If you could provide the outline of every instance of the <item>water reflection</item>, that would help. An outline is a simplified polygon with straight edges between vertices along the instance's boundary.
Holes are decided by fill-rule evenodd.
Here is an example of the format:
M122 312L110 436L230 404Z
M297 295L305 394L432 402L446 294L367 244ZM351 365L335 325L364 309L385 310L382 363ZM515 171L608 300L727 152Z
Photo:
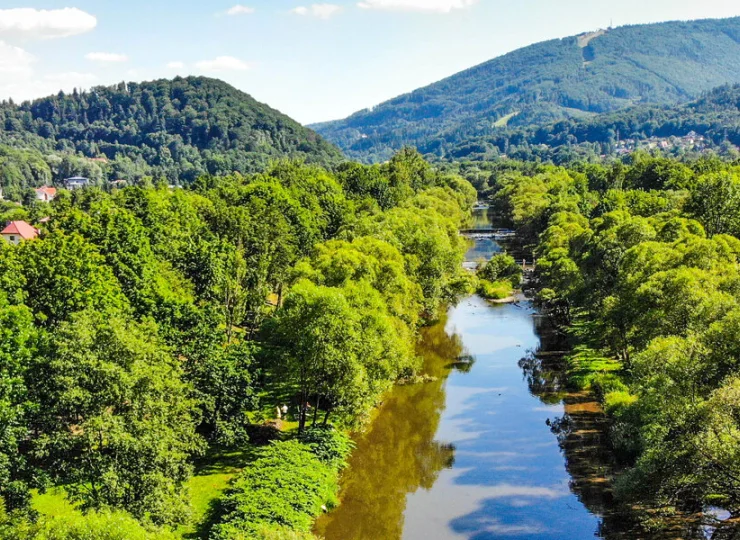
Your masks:
M490 229L492 221L490 215L491 209L488 207L477 207L473 209L472 216L472 229Z
M552 404L563 403L560 413L547 420L565 459L565 466L570 478L569 488L589 511L601 517L596 536L609 540L622 540L643 539L660 540L739 539L738 524L728 520L726 514L716 518L711 513L668 517L663 516L657 530L647 530L637 518L636 510L622 506L614 499L611 482L615 474L615 466L608 442L608 421L593 395L586 392L569 392L565 387L563 358L561 350L565 348L559 335L553 331L545 318L538 326L542 343L540 350L530 352L519 364L532 394L540 399L544 407L554 412ZM645 507L646 512L655 512Z
M547 406L531 393L517 361L539 346L533 319L535 312L528 307L505 306L495 307L474 296L450 311L447 321L427 330L422 346L428 372L441 379L426 385L398 388L390 395L368 433L361 438L343 482L341 507L320 520L315 531L329 540L437 539L542 538L593 538L600 521L585 508L571 490L562 455L546 421L563 413L562 405ZM466 367L461 371L449 369L461 363Z
M419 350L425 361L425 373L438 378L435 382L419 385L398 387L390 393L368 431L358 441L358 446L342 479L341 504L334 512L319 519L315 528L317 534L328 539L396 539L402 536L407 495L421 489L430 490L442 470L454 466L454 447L451 443L436 441L435 436L445 404L444 381L454 363L464 354L459 338L449 335L444 331L445 321L424 331Z
M466 254L465 258L468 263L476 263L489 260L496 254L502 252L501 246L491 237L480 236L476 236L471 238L472 245Z
M546 423L548 418L563 411L561 407L544 407L539 400L531 395L518 363L528 349L537 349L540 344L533 321L534 311L528 307L504 306L494 307L475 296L451 311L447 332L459 334L466 349L476 360L469 374L451 373L446 386L447 406L440 423L437 440L453 442L456 448L456 459L453 469L442 472L436 484L428 492L418 492L408 497L402 538L465 538L479 540L505 537L536 538L592 538L598 527L598 518L588 512L569 489L569 480L557 442Z
M465 257L465 268L475 269L480 261L488 261L496 254L501 252L502 248L491 236L477 235L472 235L470 238L471 245ZM488 208L476 208L473 212L473 216L472 229L490 229L491 225Z
M438 540L457 539L484 540L500 538L559 539L705 538L702 519L679 519L671 529L655 536L637 528L628 512L621 512L614 502L610 484L614 467L605 443L606 419L590 395L566 391L562 362L563 338L529 306L493 306L474 296L452 309L443 321L424 331L419 350L425 361L425 373L438 378L429 384L397 387L389 395L367 433L361 436L342 480L341 506L318 520L315 532L328 540ZM478 238L466 260L488 259L501 247ZM718 539L734 538L728 525L715 523L709 534ZM489 226L486 211L477 211L479 227Z

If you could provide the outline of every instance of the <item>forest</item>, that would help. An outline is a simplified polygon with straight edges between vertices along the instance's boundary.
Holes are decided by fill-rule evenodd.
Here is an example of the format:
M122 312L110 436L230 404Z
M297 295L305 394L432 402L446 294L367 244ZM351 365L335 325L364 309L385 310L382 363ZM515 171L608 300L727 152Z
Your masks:
M419 361L414 351L417 330L437 317L440 307L470 290L471 278L461 268L467 244L457 231L468 222L477 192L462 177L434 170L416 151L406 149L380 167L346 163L330 169L293 160L277 161L263 173L202 176L185 189L173 189L163 182L106 191L96 188L60 193L52 203L2 204L4 220L25 220L40 227L40 238L16 244L0 244L0 537L18 539L309 538L314 516L336 504L337 478L352 445L344 430L364 424L383 393L398 380L413 380ZM194 472L223 462L234 464L228 475L207 477L220 488L198 485ZM42 501L53 505L54 519L38 509Z
M139 83L126 83L67 94L63 93L17 105L10 101L0 103L0 182L7 198L20 201L26 188L60 182L69 176L80 175L101 186L120 179L134 185L146 177L164 178L171 184L187 184L206 174L223 175L238 172L243 174L261 171L273 161L288 158L326 165L342 161L339 150L293 120L221 81L202 77L190 77Z
M535 161L551 161L558 164L587 160L594 161L618 157L622 143L629 141L629 149L649 148L651 143L659 152L681 159L711 152L730 157L737 157L740 144L740 85L718 87L689 104L678 106L639 106L616 112L596 115L589 118L564 120L557 123L516 128L495 127L484 130L472 130L456 138L439 137L418 148L434 160L455 161L468 160L487 161L509 157L516 160ZM691 132L704 139L700 145L683 141ZM655 139L665 143L665 149L657 146Z
M565 167L533 163L500 163L483 170L472 164L465 174L489 200L503 224L517 229L523 245L537 256L536 299L573 346L566 360L567 386L591 391L598 397L609 419L609 442L616 460L615 494L618 500L657 530L675 512L698 512L707 505L719 505L735 515L740 511L740 355L737 338L740 327L740 164L709 157L684 163L639 152L626 161L609 164L580 163Z

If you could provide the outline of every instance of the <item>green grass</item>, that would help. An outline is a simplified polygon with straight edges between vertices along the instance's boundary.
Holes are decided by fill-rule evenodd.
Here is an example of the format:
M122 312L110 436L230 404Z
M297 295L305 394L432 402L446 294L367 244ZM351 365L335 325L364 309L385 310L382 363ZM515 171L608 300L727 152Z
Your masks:
M66 497L66 490L62 487L54 487L42 494L35 490L32 491L32 508L40 514L44 516L57 517L66 517L81 514L80 510Z
M249 463L255 459L255 448L250 446L239 451L217 452L210 453L196 463L196 472L186 485L189 492L192 509L192 518L189 523L180 527L175 531L178 536L187 539L205 538L218 513L218 502L221 496L228 487L232 479Z
M567 364L567 373L569 385L577 389L589 389L595 378L601 375L609 373L613 373L621 371L623 366L619 361L603 356L600 352L585 345L580 345L575 347L573 353L567 356L566 360Z
M520 113L517 111L500 118L494 123L494 127L506 127L511 119L512 119Z
M206 538L206 534L217 510L217 502L233 478L249 463L254 459L254 448L249 447L239 451L215 452L204 457L196 463L196 473L186 484L192 507L192 519L188 524L180 526L175 532L177 536L186 539ZM34 490L32 500L32 506L40 515L48 517L66 517L81 513L67 497L64 487L55 487L42 494Z

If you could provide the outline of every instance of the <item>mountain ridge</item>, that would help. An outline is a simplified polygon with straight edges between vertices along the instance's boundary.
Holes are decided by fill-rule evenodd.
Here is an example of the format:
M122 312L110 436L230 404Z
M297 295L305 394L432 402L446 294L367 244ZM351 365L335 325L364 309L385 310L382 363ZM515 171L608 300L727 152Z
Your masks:
M436 139L464 138L471 132L481 135L495 130L497 121L515 112L509 123L514 126L550 123L568 118L612 112L642 103L670 105L689 101L703 92L724 84L740 82L740 17L725 19L710 19L626 26L605 30L588 40L583 39L588 33L537 43L492 59L429 85L354 114L343 120L309 125L317 132L340 147L350 157L370 161L384 160L402 145L420 146Z

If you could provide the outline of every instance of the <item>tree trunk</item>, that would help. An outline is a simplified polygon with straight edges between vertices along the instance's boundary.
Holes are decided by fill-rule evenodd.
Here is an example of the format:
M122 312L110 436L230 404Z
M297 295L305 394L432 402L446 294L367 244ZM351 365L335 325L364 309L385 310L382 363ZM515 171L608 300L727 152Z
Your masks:
M299 406L299 434L303 433L305 427L306 419L306 410L307 396L307 392L304 388L301 393L301 402Z
M281 282L278 287L278 292L277 309L279 309L282 307L283 297L283 285Z
M319 408L320 402L320 395L317 395L316 405L315 406L313 418L312 427L316 425Z

